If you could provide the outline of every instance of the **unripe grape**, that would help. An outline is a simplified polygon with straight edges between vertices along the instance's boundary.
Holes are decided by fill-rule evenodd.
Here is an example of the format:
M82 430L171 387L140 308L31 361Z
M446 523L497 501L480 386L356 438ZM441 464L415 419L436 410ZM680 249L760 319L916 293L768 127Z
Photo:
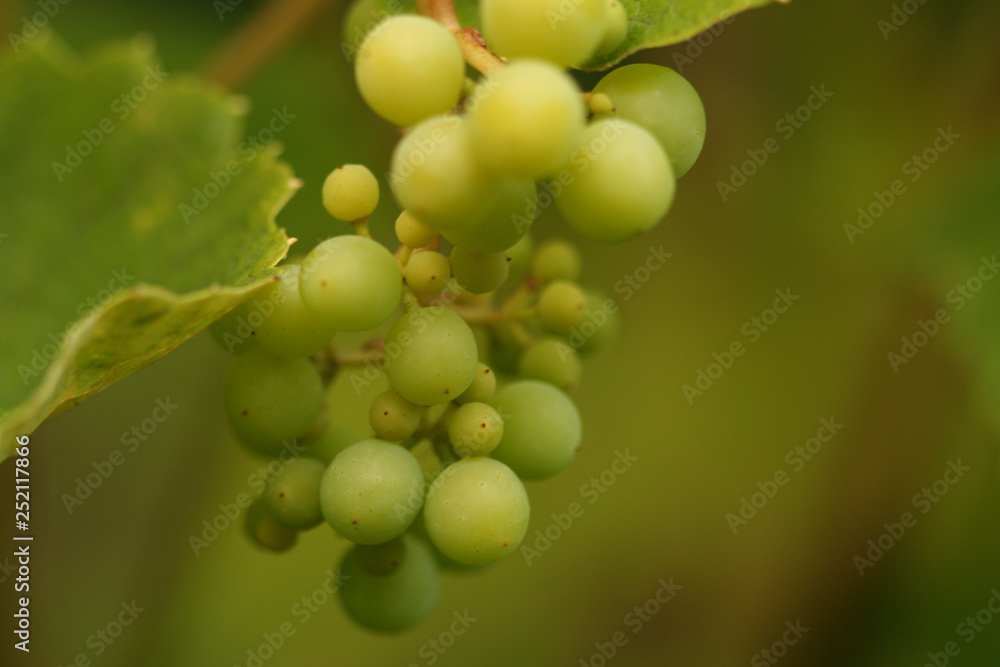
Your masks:
M584 321L590 321L594 327L587 327L585 323L579 328L577 335L581 340L580 344L575 346L581 356L586 356L606 349L612 346L617 339L621 328L621 318L620 311L614 301L597 292L586 291L587 313Z
M544 61L520 60L498 69L480 81L473 95L476 101L469 114L469 132L477 151L477 157L496 173L513 178L539 178L552 174L567 160L582 136L586 114L579 88L571 77L558 67Z
M606 0L492 0L480 0L479 6L483 34L487 43L496 53L507 58L532 57L544 59L565 67L574 67L581 64L591 56L604 35Z
M461 406L451 416L448 427L449 439L456 453L463 457L472 456L486 456L499 444L503 434L503 419L493 407L483 402L472 402Z
M263 502L268 512L276 521L294 530L306 530L319 525L323 520L319 499L320 485L326 466L318 460L310 458L298 458L285 463L283 468L269 481L263 495Z
M527 233L513 246L507 249L505 253L510 259L507 283L513 285L521 282L529 272L534 250L534 242L530 233Z
M566 221L580 233L594 240L606 242L620 242L633 238L656 225L666 214L673 200L675 181L669 159L655 137L640 126L619 118L595 121L585 130L583 142L566 167L571 178L555 202Z
M249 351L260 348L256 338L256 331L254 326L249 323L249 319L252 315L258 324L262 321L263 315L252 309L249 300L241 303L213 323L210 327L210 334L217 344L232 355L242 355Z
M530 229L537 213L537 192L535 182L529 179L508 179L499 183L499 191L496 199L490 204L480 206L478 215L468 216L459 221L441 228L442 235L455 246L479 253L490 253L501 252L515 245Z
M379 200L379 185L377 179L366 166L358 164L346 164L335 169L326 178L323 186L322 195L324 206L333 217L343 221L350 222L368 217L375 209Z
M552 384L567 392L579 385L582 375L582 366L577 352L562 339L549 338L536 343L523 352L518 364L518 375L525 378L540 380Z
M456 246L450 254L451 270L456 281L464 289L474 294L484 294L496 290L504 283L508 276L510 259L504 252L492 253L476 253Z
M301 455L319 460L326 465L330 464L336 455L351 445L364 439L363 435L351 428L346 427L339 423L330 423L331 417L328 413L324 420L321 430L317 431L320 435L316 439L303 443L305 449ZM339 419L339 414L332 416Z
M532 274L541 283L545 283L555 280L577 281L580 277L582 262L579 252L573 243L559 239L554 239L544 243L538 247L532 260Z
M301 437L310 430L321 414L324 394L322 381L315 366L306 359L281 360L259 350L234 358L224 378L223 393L225 409L238 436L253 449L265 455L277 455L285 442Z
M253 543L264 549L275 552L288 551L296 542L299 535L296 531L280 523L268 513L261 499L257 499L247 508L244 525L247 535Z
M373 111L396 125L410 126L434 115L447 112L457 104L463 88L465 77L465 62L458 43L448 30L430 18L414 15L401 15L388 18L371 31L363 44L355 64L355 76L361 96Z
M424 478L420 465L411 452L399 445L369 438L357 443L342 451L327 468L321 481L320 498L322 513L327 522L342 536L359 544L378 544L402 535L413 521L422 506Z
M401 396L419 405L434 405L447 402L461 395L471 384L475 375L478 356L474 335L466 322L452 310L439 307L420 308L401 316L387 334L385 344L387 363L386 372L392 386Z
M478 362L474 378L467 390L456 399L457 403L464 404L474 402L489 402L492 398L496 390L497 382L496 375L489 366L484 363Z
M406 540L401 536L377 545L358 545L354 548L354 552L362 569L369 574L380 576L388 576L399 570L405 561L406 555Z
M580 444L582 428L579 413L573 402L561 391L550 384L533 380L526 380L513 383L499 390L491 403L504 417L504 435L496 449L491 453L492 457L506 464L524 479L540 479L552 476L570 465Z
M261 292L260 297L251 300L253 304L269 308L271 312L262 318L255 330L255 338L263 349L276 356L287 358L306 357L318 352L328 345L335 334L335 330L319 321L303 302L299 286L300 264L287 264L284 272L272 285Z
M604 117L618 117L642 126L656 137L669 158L675 178L683 176L696 161L704 144L706 129L706 118L703 104L696 90L686 79L672 69L654 64L633 64L616 69L607 74L594 88L594 92L608 95L614 104L614 113Z
M413 253L409 258L403 270L403 276L409 286L416 294L431 295L439 293L451 277L451 266L448 259L436 251L421 250Z
M343 36L344 44L341 49L349 59L359 51L369 33L380 23L394 13L384 0L355 0L348 9L345 15L343 25Z
M414 434L420 425L422 413L421 407L405 399L396 392L390 389L380 394L373 399L369 412L370 424L377 438L389 441L401 441Z
M555 333L564 333L582 323L586 310L586 298L581 288L574 283L564 280L556 280L546 284L539 293L537 305L537 316L544 326Z
M629 16L626 9L619 0L606 0L607 4L604 32L602 39L595 51L594 56L604 56L613 52L627 37Z
M340 600L347 614L356 622L368 629L385 632L400 632L416 626L428 617L436 605L440 588L440 575L430 548L417 538L407 535L401 538L405 546L405 557L396 569L388 574L373 574L366 569L363 547L356 547L346 554L340 566L343 582L338 591Z
M424 513L425 527L433 542L445 555L461 563L472 565L481 565L493 562L516 550L526 532L529 516L529 501L523 485L512 470L499 461L483 457L475 457L461 460L449 466L432 484L427 495Z
M395 228L395 232L398 239L401 243L412 249L422 248L432 243L437 234L437 232L420 221L408 211L404 209L396 219Z
M300 292L305 306L325 325L341 331L358 331L374 327L388 317L398 307L402 294L402 278L399 266L392 254L383 246L371 239L359 236L346 235L331 238L319 244L304 260L300 274Z

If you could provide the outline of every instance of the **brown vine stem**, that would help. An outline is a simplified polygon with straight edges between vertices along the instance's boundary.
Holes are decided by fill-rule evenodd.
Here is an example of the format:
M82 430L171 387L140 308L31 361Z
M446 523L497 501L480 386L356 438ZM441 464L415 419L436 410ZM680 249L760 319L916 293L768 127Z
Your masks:
M333 0L270 0L245 21L222 45L203 69L204 76L232 90L239 89L253 73L274 56L290 41L301 32L315 25L317 15L328 6L334 4Z
M488 75L497 68L503 66L504 61L490 51L478 30L471 28L462 28L455 11L453 0L417 0L417 9L420 14L434 19L440 23L454 35L459 44L466 62L484 75Z

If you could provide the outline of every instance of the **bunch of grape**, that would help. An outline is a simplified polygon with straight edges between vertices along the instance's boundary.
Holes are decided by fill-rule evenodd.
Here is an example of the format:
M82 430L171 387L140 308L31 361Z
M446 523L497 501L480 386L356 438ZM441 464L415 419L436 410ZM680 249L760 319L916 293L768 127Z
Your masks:
M330 215L353 224L356 234L329 238L299 260L288 260L276 281L214 325L213 334L234 356L224 382L224 406L238 438L256 453L281 460L262 495L246 514L251 540L276 552L292 547L298 532L326 523L354 545L343 558L340 598L349 616L372 630L399 631L419 623L435 607L440 569L485 566L515 551L527 531L530 502L521 480L547 479L571 465L581 441L581 416L567 395L581 380L581 357L608 346L618 329L615 303L580 287L580 254L570 242L556 239L535 248L529 230L543 205L539 183L569 224L590 239L624 241L652 227L665 215L673 199L675 178L688 170L702 148L705 120L700 100L689 84L669 68L635 64L611 72L586 95L564 69L616 48L625 36L628 19L617 0L481 0L479 9L486 41L503 59L488 50L476 32L459 26L448 0L417 3L428 15L387 15L376 0L357 0L348 18L346 33L365 36L356 56L356 78L362 97L377 114L407 129L396 147L387 179L401 211L394 227L401 246L394 254L370 237L366 221L379 202L379 180L363 165L341 165L324 182L323 203ZM370 437L358 440L339 427L336 406L325 405L327 390L345 366L364 363L383 371L389 386L369 406ZM332 341L336 333L370 330L394 317L388 332L357 351L341 352ZM287 460L288 444L301 441L305 452ZM467 61L483 73L475 82L467 77Z

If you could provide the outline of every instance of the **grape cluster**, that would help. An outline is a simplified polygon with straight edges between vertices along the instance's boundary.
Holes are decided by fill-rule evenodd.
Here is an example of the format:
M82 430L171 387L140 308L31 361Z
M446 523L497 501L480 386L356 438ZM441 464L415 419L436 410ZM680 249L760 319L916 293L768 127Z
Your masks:
M617 48L627 33L628 18L617 0L480 0L483 34L497 56L450 15L388 15L377 0L356 0L345 29L363 40L357 53L356 78L361 96L378 115L406 129L394 150L387 179L400 212L394 227L400 246L394 254L370 237L366 222L380 200L379 180L363 165L341 165L327 177L322 204L333 217L352 223L357 233L323 240L307 256L286 260L280 277L211 327L216 339L234 355L224 381L224 406L239 440L259 455L278 458L292 442L303 442L305 453L281 465L246 516L250 540L273 552L289 549L299 533L325 523L353 544L341 562L344 581L339 598L350 617L372 630L399 631L419 623L436 605L440 569L485 566L515 551L526 533L530 506L522 480L545 480L570 466L581 443L581 417L567 393L582 379L581 358L611 344L619 328L615 303L580 286L581 258L573 243L557 238L536 246L529 231L539 212L538 183L560 184L554 200L565 221L585 236L602 241L623 241L651 228L665 215L674 197L675 181L697 158L704 136L704 111L693 88L671 69L634 64L613 71L586 95L565 69ZM387 386L369 405L369 437L354 437L338 425L338 407L327 404L327 391L349 365L365 363L383 370ZM389 330L360 349L344 353L334 341L337 332L368 331L392 319ZM484 73L476 81L467 78L467 60Z

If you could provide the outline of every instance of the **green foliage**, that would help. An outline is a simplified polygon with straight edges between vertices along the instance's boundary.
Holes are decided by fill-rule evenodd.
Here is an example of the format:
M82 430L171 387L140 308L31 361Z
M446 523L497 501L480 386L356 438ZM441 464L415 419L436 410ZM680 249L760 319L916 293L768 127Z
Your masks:
M0 257L6 276L0 287L4 325L0 330L0 457L8 455L15 435L31 432L49 415L77 403L170 352L257 290L286 251L289 241L272 219L296 187L290 171L258 140L268 135L244 136L241 103L189 77L163 70L145 40L108 46L80 58L49 34L36 38L0 64L0 151L5 157L0 175L0 198L4 203ZM290 121L276 108L273 130Z

